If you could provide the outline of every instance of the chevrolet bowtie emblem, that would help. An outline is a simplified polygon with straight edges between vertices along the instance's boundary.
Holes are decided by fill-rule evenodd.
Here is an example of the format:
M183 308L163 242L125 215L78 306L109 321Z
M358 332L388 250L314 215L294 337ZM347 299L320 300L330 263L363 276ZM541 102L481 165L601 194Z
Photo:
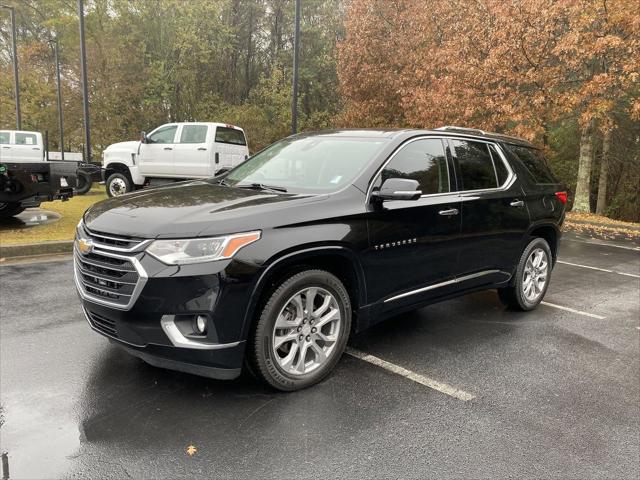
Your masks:
M88 255L93 249L93 243L91 239L86 239L82 238L77 241L77 246L80 253L84 255Z

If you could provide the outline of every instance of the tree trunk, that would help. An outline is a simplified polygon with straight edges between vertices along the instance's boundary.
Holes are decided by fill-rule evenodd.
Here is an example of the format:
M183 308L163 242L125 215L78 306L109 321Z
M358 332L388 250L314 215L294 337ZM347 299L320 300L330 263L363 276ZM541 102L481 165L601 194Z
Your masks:
M599 215L604 215L607 205L607 188L609 165L610 160L609 155L612 133L612 129L608 129L604 134L602 151L602 155L598 188L598 193L596 209L596 213Z
M577 212L590 212L590 187L593 145L593 131L594 123L592 119L582 130L580 144L580 149L578 171L576 190L572 211Z

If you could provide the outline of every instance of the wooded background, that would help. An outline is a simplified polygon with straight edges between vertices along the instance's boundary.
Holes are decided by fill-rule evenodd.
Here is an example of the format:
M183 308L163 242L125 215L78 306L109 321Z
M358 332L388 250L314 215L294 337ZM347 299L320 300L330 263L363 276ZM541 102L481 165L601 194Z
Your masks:
M570 188L574 211L592 211L623 220L640 221L640 8L638 0L513 0L302 0L299 117L300 131L337 127L436 127L449 124L482 128L526 137L545 148L553 170ZM95 159L109 143L138 138L140 132L170 121L223 121L244 127L253 152L289 134L294 0L87 0L85 6L91 125ZM59 149L52 39L58 37L61 56L66 150L81 151L83 142L77 2L73 0L2 0L16 7L23 128L49 132L51 150ZM15 128L9 14L0 10L0 128Z

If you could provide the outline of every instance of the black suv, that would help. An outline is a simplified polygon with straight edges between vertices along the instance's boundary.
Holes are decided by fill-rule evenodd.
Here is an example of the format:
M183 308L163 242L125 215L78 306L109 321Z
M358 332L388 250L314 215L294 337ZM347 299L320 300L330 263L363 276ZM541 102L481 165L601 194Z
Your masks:
M546 165L542 152L525 140L471 129L447 127L434 130L342 130L296 135L277 142L221 177L179 183L107 200L90 207L78 227L75 248L75 280L90 327L153 365L220 379L237 378L243 366L278 390L294 390L312 385L327 375L340 359L350 334L361 331L385 318L432 303L482 289L498 289L500 299L513 308L530 311L542 301L556 257L567 196Z

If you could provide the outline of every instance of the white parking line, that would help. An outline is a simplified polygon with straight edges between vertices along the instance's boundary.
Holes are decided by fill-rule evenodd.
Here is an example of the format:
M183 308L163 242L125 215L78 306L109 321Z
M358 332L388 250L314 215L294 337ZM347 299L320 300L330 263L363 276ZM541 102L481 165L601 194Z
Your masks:
M608 269L579 264L558 260L557 263L578 267L594 270L621 275L636 278L640 278L640 275L616 271Z
M603 320L607 317L591 313L578 310L563 306L543 301L542 300L541 304L547 306L559 309L586 316L598 319Z
M380 358L352 348L348 347L345 352L354 357L382 368L391 372L397 374L420 384L438 391L445 394L463 401L467 401L472 400L475 396L451 386L416 373L404 368L386 361Z
M564 241L579 243L609 247L617 248L635 251L640 251L640 247L634 247L619 245L608 243L581 240L569 239L564 239L561 241L566 242Z

